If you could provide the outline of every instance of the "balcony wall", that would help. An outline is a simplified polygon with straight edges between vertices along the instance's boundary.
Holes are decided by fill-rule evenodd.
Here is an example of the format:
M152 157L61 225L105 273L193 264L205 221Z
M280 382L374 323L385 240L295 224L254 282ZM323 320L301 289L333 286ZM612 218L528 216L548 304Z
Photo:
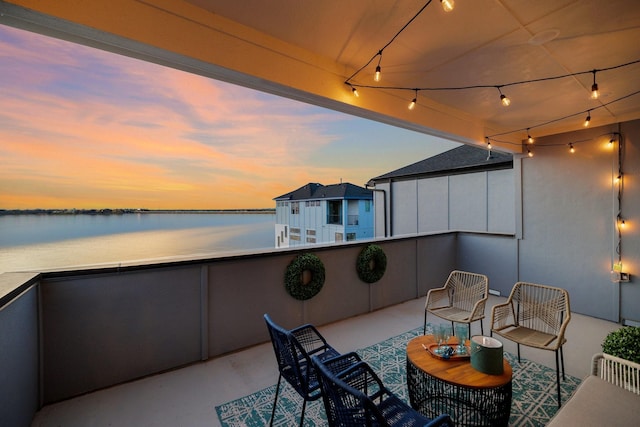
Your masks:
M360 242L330 247L314 247L311 251L319 256L326 268L326 280L321 292L313 298L303 302L290 297L283 286L283 277L288 264L301 250L291 250L171 263L91 270L43 273L35 276L33 283L24 281L15 284L20 293L4 293L0 316L0 393L11 398L0 401L0 425L28 426L34 413L43 405L217 356L269 340L261 315L267 311L281 324L291 326L307 322L322 325L396 304L424 295L432 287L440 286L459 259L459 237L455 232L436 235L390 239L376 242L385 250L388 260L386 273L378 283L367 284L359 280L354 265L358 254L366 243ZM21 279L7 274L0 277L3 281Z

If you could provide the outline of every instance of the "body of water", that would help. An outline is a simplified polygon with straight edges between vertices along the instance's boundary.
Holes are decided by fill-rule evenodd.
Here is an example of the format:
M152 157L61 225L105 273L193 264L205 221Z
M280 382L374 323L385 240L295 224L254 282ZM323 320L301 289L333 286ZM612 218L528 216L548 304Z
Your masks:
M118 265L144 260L162 260L167 258L210 255L274 248L275 215L268 213L136 213L119 215L0 215L0 273L11 271L33 271L92 265Z

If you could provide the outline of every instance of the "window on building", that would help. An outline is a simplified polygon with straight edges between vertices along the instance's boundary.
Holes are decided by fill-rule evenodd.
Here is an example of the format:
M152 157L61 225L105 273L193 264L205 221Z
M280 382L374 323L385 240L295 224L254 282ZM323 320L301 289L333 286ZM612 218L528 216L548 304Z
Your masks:
M371 201L369 200L365 200L365 212L370 212L371 210Z
M341 225L343 224L342 215L342 203L341 199L336 201L327 201L327 224L332 224Z
M299 214L299 202L291 202L291 214Z
M347 241L352 241L356 240L356 233L347 233L346 238Z
M337 232L335 234L335 241L336 243L344 241L343 240L343 233Z

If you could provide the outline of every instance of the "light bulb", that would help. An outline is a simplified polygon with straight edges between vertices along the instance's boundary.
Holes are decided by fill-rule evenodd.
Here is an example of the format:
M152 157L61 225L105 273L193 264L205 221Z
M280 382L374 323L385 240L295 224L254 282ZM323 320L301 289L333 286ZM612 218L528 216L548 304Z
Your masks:
M533 152L529 149L527 149L528 158L529 157L533 157Z
M608 146L609 148L613 148L615 140L613 138L609 140Z
M531 144L535 141L534 140L530 134L529 131L529 129L527 129L528 143Z
M354 87L352 87L352 92L355 97L359 97L359 94L356 88Z
M453 10L455 6L455 1L453 0L440 0L441 2L441 4L445 12L449 12Z
M575 149L571 143L569 145L569 149L570 153L575 153Z
M376 68L375 72L374 79L376 82L379 82L381 78L381 68L379 64Z
M409 110L413 110L414 109L417 102L417 98L414 98L411 102L408 107Z
M489 140L487 140L487 147L490 151L492 148L492 146Z
M591 98L594 99L598 99L599 95L598 87L597 83L595 83L592 85L591 92Z
M503 94L501 94L500 97L503 107L504 105L505 107L510 105L510 99Z
M590 124L591 117L589 112L588 115L585 120L583 124L584 127L588 127Z

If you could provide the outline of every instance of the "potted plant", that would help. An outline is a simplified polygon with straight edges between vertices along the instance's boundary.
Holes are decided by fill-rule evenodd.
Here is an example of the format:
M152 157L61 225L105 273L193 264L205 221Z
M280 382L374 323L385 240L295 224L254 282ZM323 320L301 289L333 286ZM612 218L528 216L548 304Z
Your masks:
M627 326L611 332L606 336L602 344L602 348L603 352L617 357L637 363L640 363L640 327Z

